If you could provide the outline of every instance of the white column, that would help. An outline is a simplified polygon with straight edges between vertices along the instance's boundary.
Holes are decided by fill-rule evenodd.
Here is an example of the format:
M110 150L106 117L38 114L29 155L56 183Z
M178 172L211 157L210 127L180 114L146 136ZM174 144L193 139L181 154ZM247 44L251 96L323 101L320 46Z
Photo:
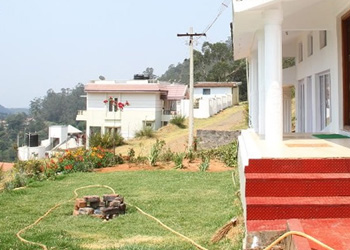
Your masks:
M89 147L89 141L91 132L90 130L90 126L87 120L86 125L86 138L85 136L86 140L86 149L90 148Z
M258 111L259 127L258 133L261 135L265 135L265 51L264 53L265 47L264 35L263 31L259 31L257 35L258 39L258 69L257 67L258 73L258 83L259 107Z
M282 10L278 9L274 10L269 10L264 13L264 20L265 24L264 28L265 34L265 139L268 144L274 144L282 141L283 137L283 123L282 80L282 30L281 26L282 20Z
M258 132L259 130L259 102L258 81L258 56L256 51L254 51L251 57L250 64L250 70L251 96L250 100L251 102L251 119L252 123L251 124L254 130L254 131Z

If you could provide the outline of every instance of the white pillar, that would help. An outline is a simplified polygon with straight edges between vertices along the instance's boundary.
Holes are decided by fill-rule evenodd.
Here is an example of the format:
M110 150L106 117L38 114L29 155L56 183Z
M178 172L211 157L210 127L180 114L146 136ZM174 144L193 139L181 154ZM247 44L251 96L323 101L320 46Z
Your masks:
M264 12L264 20L265 24L264 28L265 34L265 139L268 144L274 144L282 141L283 137L283 117L282 86L282 30L281 25L283 17L281 8Z
M258 56L256 51L252 54L250 62L250 72L251 96L250 100L251 104L250 109L251 107L251 124L254 130L254 131L258 132L259 130L259 101L258 80Z
M263 31L259 31L257 35L258 39L258 83L259 107L258 114L259 124L259 128L258 132L261 136L265 134L265 64L264 66L265 60L265 51L264 53L265 47L264 35Z

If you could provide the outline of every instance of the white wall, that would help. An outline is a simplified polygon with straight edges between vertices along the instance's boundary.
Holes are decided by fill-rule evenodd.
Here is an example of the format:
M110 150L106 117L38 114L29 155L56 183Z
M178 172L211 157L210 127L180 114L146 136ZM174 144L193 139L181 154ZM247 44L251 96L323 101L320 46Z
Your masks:
M205 97L210 98L216 96L220 96L230 94L231 96L232 92L232 87L195 87L194 90L194 98ZM203 95L203 89L210 89L210 95Z

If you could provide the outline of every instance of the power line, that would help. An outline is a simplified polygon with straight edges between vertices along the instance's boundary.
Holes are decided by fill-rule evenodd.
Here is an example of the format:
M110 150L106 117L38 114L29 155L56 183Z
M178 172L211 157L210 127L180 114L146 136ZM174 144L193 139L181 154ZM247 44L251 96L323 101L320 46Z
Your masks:
M221 3L221 4L217 15L210 24L206 27L202 33L205 33L206 34L213 26L222 14L229 6L229 5L231 2L231 0L226 0ZM200 36L195 39L195 43L196 42L201 38Z

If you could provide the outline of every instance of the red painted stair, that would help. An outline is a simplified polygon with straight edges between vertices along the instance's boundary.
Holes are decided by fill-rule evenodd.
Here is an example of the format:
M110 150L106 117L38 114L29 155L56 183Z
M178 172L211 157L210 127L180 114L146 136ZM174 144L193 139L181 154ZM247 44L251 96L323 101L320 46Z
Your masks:
M348 218L350 218L350 158L322 158L318 159L251 159L245 169L246 181L246 193L247 230L252 231L262 229L267 231L276 228L281 229L283 223L287 220L295 218L300 219Z

